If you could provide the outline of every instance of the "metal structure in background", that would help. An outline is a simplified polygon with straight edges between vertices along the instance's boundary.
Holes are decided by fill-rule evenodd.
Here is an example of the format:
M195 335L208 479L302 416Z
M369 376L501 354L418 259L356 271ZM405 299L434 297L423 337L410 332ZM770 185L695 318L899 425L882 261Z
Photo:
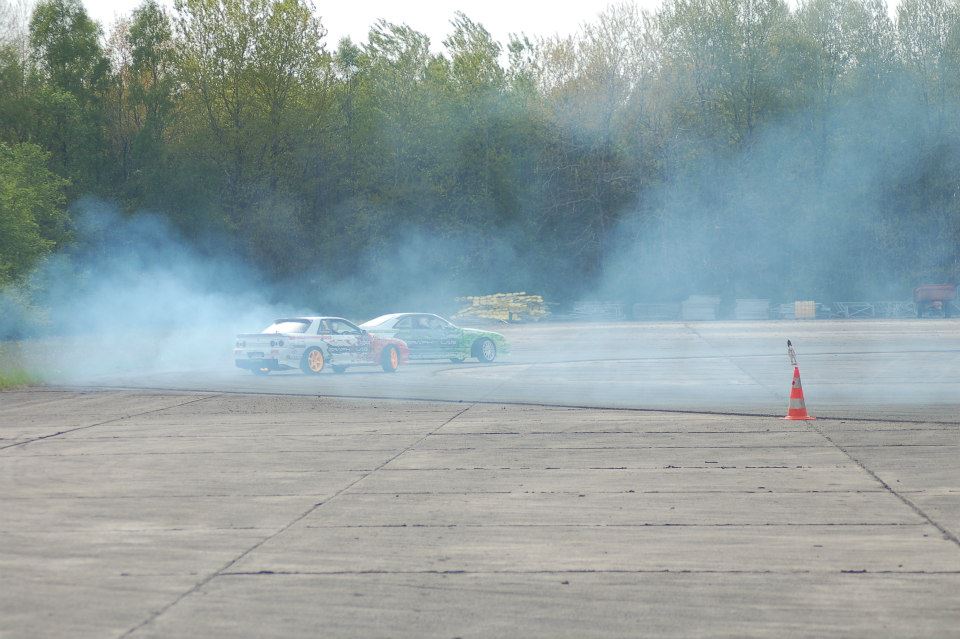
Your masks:
M629 308L620 302L604 301L576 302L567 312L551 313L550 319L562 321L619 321L630 319L637 321L711 321L720 319L753 320L779 319L783 320L846 319L909 319L918 317L918 304L912 301L890 301L858 302L846 301L822 303L809 300L772 305L768 299L736 299L732 312L719 313L722 299L716 296L692 295L681 303L634 303ZM938 312L927 312L923 316L960 317L960 300L943 300L943 309ZM498 298L489 295L487 298L459 298L473 300ZM514 320L523 318L514 315Z
M639 321L672 321L677 319L680 315L681 307L679 303L637 303L632 305L632 319Z
M835 302L831 304L833 311L831 317L838 318L852 319L859 318L872 318L876 316L874 304L867 302Z
M916 317L950 317L957 298L957 286L952 284L936 284L934 285L924 285L916 287L913 292L913 300L916 305Z
M717 296L699 295L692 295L681 303L681 320L704 321L712 321L718 319L718 309L720 304L721 298Z
M909 318L916 317L916 306L913 302L905 301L881 301L879 302L834 302L825 307L828 317L836 319L864 319L873 318L888 319Z
M554 314L554 318L572 321L621 321L627 319L625 305L618 302L588 301L584 301L575 303L569 312L558 315Z
M766 299L737 299L734 311L734 319L739 320L761 320L770 319L770 301Z
M885 302L878 302L875 304L876 310L876 317L892 319L905 318L912 318L916 316L916 307L914 303L909 301L889 301Z

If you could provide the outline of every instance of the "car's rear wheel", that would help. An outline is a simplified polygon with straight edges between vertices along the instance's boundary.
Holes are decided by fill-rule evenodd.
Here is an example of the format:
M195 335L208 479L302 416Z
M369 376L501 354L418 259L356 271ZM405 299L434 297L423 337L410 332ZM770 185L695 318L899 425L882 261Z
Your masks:
M305 351L300 364L301 369L305 374L312 375L321 373L325 366L326 362L325 357L321 349L315 347L311 347Z
M393 346L387 346L384 350L381 356L381 366L385 372L395 372L399 367L400 360L398 350Z
M344 373L347 369L347 365L332 365L332 370L333 368L334 373L340 374Z
M497 353L497 348L493 341L488 338L483 338L474 344L474 349L475 355L480 362L487 363L493 362L495 360Z

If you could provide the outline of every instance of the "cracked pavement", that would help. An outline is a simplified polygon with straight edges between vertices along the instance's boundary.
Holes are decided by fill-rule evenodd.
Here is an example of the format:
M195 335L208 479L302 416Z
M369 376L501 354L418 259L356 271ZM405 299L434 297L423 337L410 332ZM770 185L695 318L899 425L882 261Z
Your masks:
M499 404L346 399L264 394L29 389L0 394L0 637L336 636L340 637L603 636L960 636L960 425L945 423L826 420L802 423L763 417Z

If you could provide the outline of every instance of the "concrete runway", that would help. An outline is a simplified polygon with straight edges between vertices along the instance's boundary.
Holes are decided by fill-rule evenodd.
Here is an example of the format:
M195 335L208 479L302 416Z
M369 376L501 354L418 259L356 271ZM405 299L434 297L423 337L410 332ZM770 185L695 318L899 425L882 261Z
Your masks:
M0 395L0 637L419 637L850 637L960 637L960 425L848 421L786 422L777 418L488 404L343 399L267 394L29 389ZM292 376L256 380L270 385L307 383Z
M68 358L84 362L81 378L65 376L66 383L103 388L144 388L220 392L268 393L455 401L513 402L586 407L615 407L775 415L785 414L792 373L786 353L786 339L792 339L797 348L808 406L814 415L859 418L960 422L960 320L694 322L591 324L542 324L499 328L513 344L513 353L493 364L412 363L391 376L374 367L354 367L342 376L327 372L314 378L295 371L259 378L233 367L226 341L219 360L163 365L163 346L152 364L133 347L110 355L118 360L132 353L138 356L110 372L86 374L98 356L77 354Z
M553 324L503 328L515 347L512 356L492 365L412 364L393 375L362 368L310 377L294 372L259 378L234 369L228 358L164 364L161 354L146 368L144 351L114 337L116 359L82 359L104 350L88 341L72 351L56 344L59 367L59 385L0 394L0 637L328 636L333 637L833 636L960 637L960 321ZM808 405L823 420L783 422L791 371L784 348L788 337L797 345Z

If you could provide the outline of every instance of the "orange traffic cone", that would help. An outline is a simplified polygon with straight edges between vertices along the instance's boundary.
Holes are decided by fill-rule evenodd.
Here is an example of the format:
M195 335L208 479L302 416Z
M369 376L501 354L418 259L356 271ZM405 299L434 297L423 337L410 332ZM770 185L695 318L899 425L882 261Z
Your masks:
M795 365L788 409L788 414L783 418L787 420L813 420L816 418L808 415L805 405L804 397L800 377L799 368Z

